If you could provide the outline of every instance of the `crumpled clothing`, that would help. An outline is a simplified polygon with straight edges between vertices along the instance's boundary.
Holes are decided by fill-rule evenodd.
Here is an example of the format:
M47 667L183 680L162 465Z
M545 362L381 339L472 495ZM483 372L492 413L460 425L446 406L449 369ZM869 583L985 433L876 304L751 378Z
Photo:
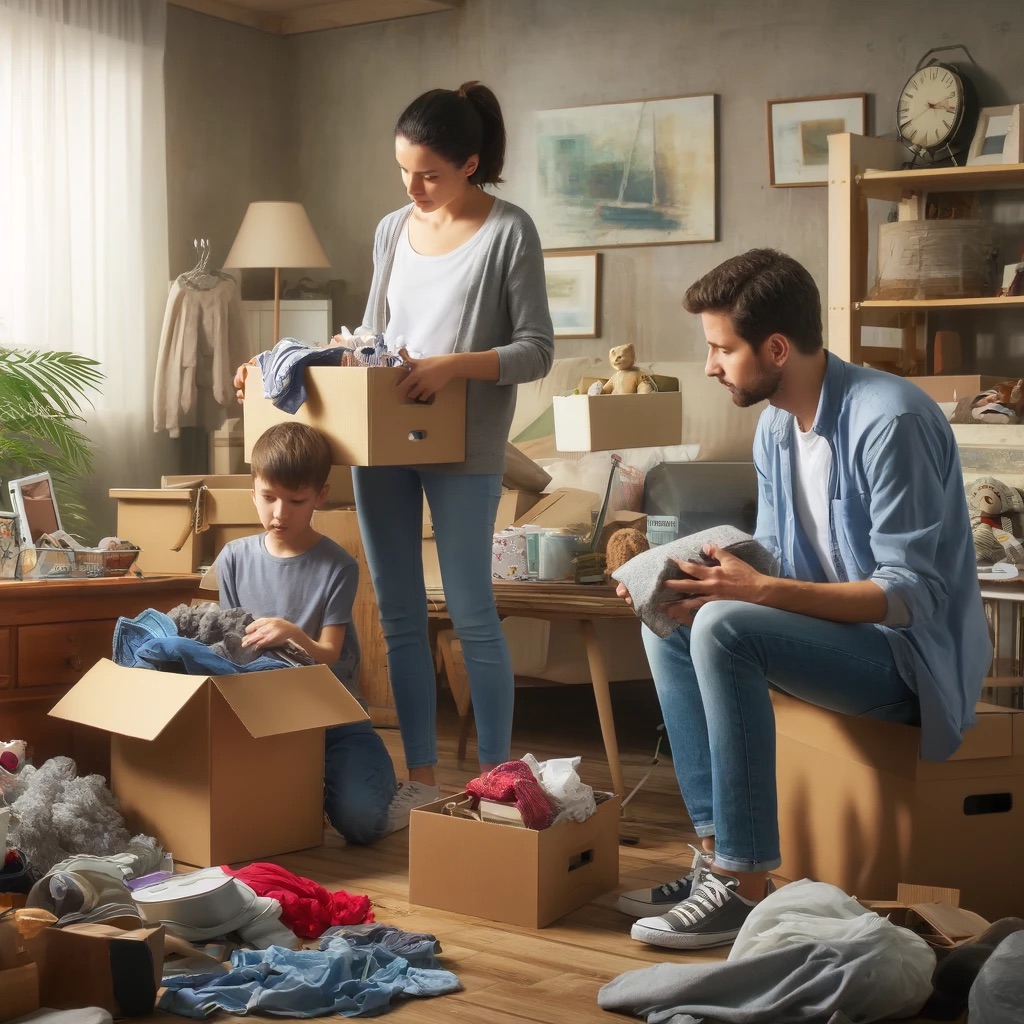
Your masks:
M220 676L287 668L287 663L275 657L264 655L245 665L239 665L218 655L207 646L196 640L177 637L156 638L144 643L135 650L133 662L127 667L138 667L182 674Z
M326 931L321 940L320 949L328 948L332 939L342 938L354 946L378 944L414 963L419 963L421 957L427 954L436 954L442 951L441 944L435 936L429 933L408 933L394 926L377 923L337 926Z
M207 1018L219 1009L241 1015L252 1013L294 1018L310 1018L335 1013L346 1017L379 1015L387 1010L395 999L436 996L460 990L461 986L456 975L442 968L432 952L425 952L411 959L397 955L381 944L355 945L343 938L333 937L325 949L292 951L276 947L264 951L238 950L231 955L231 970L225 975L212 974L164 978L166 988L158 1003L161 1009L194 1018Z
M259 895L277 900L282 906L281 922L301 938L318 938L329 926L352 925L373 921L370 899L366 896L352 895L341 889L332 893L314 881L298 876L275 864L264 862L256 862L239 869L223 866L222 871L241 880Z
M175 626L177 635L197 640L206 645L216 654L238 665L247 665L258 659L262 654L254 647L243 647L242 642L246 635L246 627L254 621L254 615L240 608L222 609L217 602L205 602L198 605L183 604L171 609L168 616Z
M316 365L340 366L348 350L339 346L312 348L293 338L285 338L276 343L273 349L260 353L256 358L262 374L264 397L270 400L275 407L289 414L295 414L308 398L304 380L304 371L307 366Z
M555 818L557 810L552 801L534 775L529 765L523 761L517 760L504 763L466 784L466 790L471 795L506 803L514 803L520 813L527 828L539 830L549 827Z
M130 666L135 663L135 654L142 645L153 639L177 636L178 630L173 620L166 613L150 608L144 610L134 618L120 617L115 624L112 647L112 659L117 665Z

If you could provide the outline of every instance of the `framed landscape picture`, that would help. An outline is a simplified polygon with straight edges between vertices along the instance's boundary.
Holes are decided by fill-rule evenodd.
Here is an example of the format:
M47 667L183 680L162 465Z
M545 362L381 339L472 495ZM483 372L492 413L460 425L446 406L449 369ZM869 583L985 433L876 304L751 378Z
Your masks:
M539 111L535 116L536 155L533 204L529 206L545 249L579 249L715 241L717 228L716 159L716 99L714 94Z
M843 133L867 134L867 95L863 93L791 99L769 100L767 104L767 125L770 183L772 187L818 186L827 184L828 164L828 135Z
M546 254L544 260L548 300L556 338L598 338L600 330L600 253L580 253Z

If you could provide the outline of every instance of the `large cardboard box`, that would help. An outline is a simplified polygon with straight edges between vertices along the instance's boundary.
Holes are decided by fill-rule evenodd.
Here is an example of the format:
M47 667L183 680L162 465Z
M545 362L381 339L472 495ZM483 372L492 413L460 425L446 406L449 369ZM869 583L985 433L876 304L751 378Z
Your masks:
M927 393L937 402L945 403L971 398L978 393L993 387L1008 378L999 376L973 374L975 375L952 375L912 376L907 378Z
M599 804L596 813L583 823L564 822L541 831L456 817L443 813L446 803L466 797L463 793L415 809L410 816L409 861L409 903L530 928L542 928L616 886L619 878L619 796L609 797Z
M249 461L254 443L265 430L276 423L295 421L315 427L323 432L331 447L333 462L342 465L409 465L461 462L465 459L466 407L466 380L453 380L427 403L404 400L397 386L403 372L401 368L382 368L313 366L304 370L308 398L293 416L279 409L263 396L262 378L258 368L251 368L246 381L244 409L245 458Z
M324 729L329 726L367 719L361 707L325 665L222 676L193 676L122 667L104 659L92 668L49 713L55 717L111 732L111 787L132 830L152 835L179 861L200 867L249 861L321 845L323 836Z
M682 443L682 397L678 390L639 395L586 395L554 396L553 401L556 449L565 452L584 452L678 445Z
M912 879L922 885L959 888L964 908L992 918L1024 914L1024 887L1014 882L1024 861L1024 711L979 704L977 726L969 730L955 756L945 763L922 761L918 754L920 730L903 725L841 715L780 694L772 694L777 730L777 766L782 872L786 878L809 877L834 884L859 898L881 900L896 898L900 880Z

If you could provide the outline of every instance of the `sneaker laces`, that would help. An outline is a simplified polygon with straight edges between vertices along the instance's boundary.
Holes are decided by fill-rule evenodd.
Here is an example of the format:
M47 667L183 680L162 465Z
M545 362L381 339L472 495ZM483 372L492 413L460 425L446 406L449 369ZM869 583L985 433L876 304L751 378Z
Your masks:
M421 797L421 787L426 788L424 784L410 782L400 785L391 802L390 807L397 810L401 810Z
M662 885L656 890L668 898L683 888L691 889L693 881L702 869L710 866L710 860L705 851L692 845L688 844L694 855L690 869L686 875Z
M724 906L733 894L732 888L712 873L709 869L705 868L701 874L699 882L688 898L668 912L675 915L686 924L691 925L699 923Z

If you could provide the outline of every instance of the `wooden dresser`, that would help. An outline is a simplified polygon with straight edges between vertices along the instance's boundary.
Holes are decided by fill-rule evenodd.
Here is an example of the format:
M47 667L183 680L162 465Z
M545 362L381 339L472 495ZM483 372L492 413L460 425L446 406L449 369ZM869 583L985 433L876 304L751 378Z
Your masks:
M109 744L107 734L48 717L48 711L86 671L102 658L111 656L114 625L119 616L133 617L148 607L164 611L191 600L200 580L199 575L56 581L0 581L0 739L23 739L31 743L35 765L58 754L74 757L82 774L92 771L109 774Z

